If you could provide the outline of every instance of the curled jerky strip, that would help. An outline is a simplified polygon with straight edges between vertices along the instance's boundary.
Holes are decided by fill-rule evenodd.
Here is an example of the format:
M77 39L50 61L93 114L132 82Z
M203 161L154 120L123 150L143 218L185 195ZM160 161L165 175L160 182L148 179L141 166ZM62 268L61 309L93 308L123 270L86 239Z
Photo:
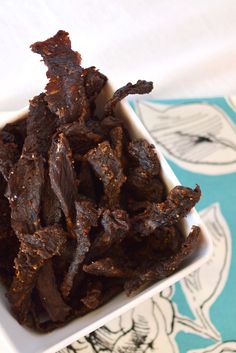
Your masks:
M84 120L89 110L84 84L83 69L80 65L81 61L81 57L79 53L72 50L71 47L71 42L67 32L60 30L52 37L44 41L34 43L31 47L32 51L39 54L43 57L44 62L48 68L47 75L49 82L46 87L46 96L45 98L51 111L59 116L62 122L69 122L77 119Z
M199 241L200 233L200 228L196 226L193 226L192 230L185 241L182 244L178 252L170 257L161 260L151 261L145 263L136 269L136 278L134 278L127 280L124 286L125 291L128 296L132 296L136 294L141 290L151 283L155 281L160 280L167 277L173 273L180 265L186 257L190 255L196 247Z
M61 133L54 137L50 150L49 157L49 173L51 184L53 190L60 202L61 206L66 218L68 229L74 237L73 230L73 223L75 219L75 208L74 204L77 197L77 188L76 177L73 165L72 157L72 153L67 140L64 134Z
M90 163L96 174L103 183L104 187L104 192L106 200L108 204L112 209L119 205L120 189L123 184L126 180L126 177L124 176L120 160L116 156L113 151L108 141L104 141L95 148L91 150L87 154L87 159L89 163Z
M61 289L63 296L66 297L70 294L71 289L73 285L73 280L79 269L79 265L83 262L88 251L89 251L90 245L89 233L91 228L96 226L99 215L99 213L93 206L92 202L88 201L75 202L76 210L76 224L74 228L74 232L76 235L77 240L77 244L73 258L73 259L66 274L62 284Z
M155 229L161 226L170 225L174 224L178 222L189 213L189 212L195 205L199 200L201 196L201 191L198 184L194 190L190 188L182 186L177 186L172 189L168 195L166 201L159 203L152 203L144 212L133 217L132 222L133 230L141 236L145 237L152 233Z
M33 234L22 234L19 236L20 244L19 252L15 261L15 266L16 272L10 289L8 293L8 298L11 304L11 308L18 321L22 323L26 322L31 301L30 298L31 294L36 282L39 270L47 260L60 253L61 248L65 242L66 238L66 234L60 226L57 225L44 228L37 231Z
M148 82L144 80L138 80L136 84L129 83L119 89L114 93L112 98L106 103L104 108L105 116L114 116L114 110L118 102L119 102L127 96L131 94L146 94L151 92L153 88L153 84L152 82Z

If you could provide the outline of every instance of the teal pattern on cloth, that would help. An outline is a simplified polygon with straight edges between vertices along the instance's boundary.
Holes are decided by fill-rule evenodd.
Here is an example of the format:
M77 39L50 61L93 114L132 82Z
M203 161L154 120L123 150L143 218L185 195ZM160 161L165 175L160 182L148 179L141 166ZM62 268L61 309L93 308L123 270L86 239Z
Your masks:
M154 138L182 184L193 188L197 182L201 187L203 196L197 208L212 236L214 245L213 255L206 265L176 284L84 338L69 346L60 352L67 353L77 352L88 353L149 353L153 352L168 353L205 353L236 352L236 168L236 105L234 99L218 97L214 98L165 100L139 98L131 101L130 104Z

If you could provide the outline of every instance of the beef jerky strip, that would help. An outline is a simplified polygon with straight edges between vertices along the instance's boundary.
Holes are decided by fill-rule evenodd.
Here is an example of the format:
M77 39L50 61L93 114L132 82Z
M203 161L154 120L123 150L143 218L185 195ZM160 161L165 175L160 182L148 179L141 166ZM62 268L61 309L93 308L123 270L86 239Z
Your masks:
M18 151L18 146L14 143L4 143L1 139L0 141L0 174L1 172L3 176L6 181L8 181L10 169L12 168L17 161L20 156L19 149Z
M191 232L183 243L177 253L169 257L159 261L151 261L140 266L137 270L138 276L135 278L127 280L124 287L125 291L128 296L132 296L136 294L145 287L154 281L160 280L167 277L173 273L180 265L186 257L190 255L196 247L199 241L200 232L200 228L194 225Z
M93 280L93 281L88 283L87 293L85 297L81 299L81 302L88 308L93 310L99 306L102 300L102 291L103 287L101 281L97 280Z
M48 169L46 169L45 172L45 183L44 183L42 195L41 200L41 222L43 226L46 226L55 224L59 224L60 220L61 220L62 214L60 203L51 186L50 179L48 173Z
M111 208L116 208L119 204L120 193L120 189L127 178L124 176L120 160L116 157L108 141L104 141L95 148L91 150L87 153L87 159L93 168L95 172L99 178L103 183L104 187L104 192L106 201Z
M44 181L44 166L42 157L33 156L33 159L29 159L24 156L22 156L12 169L9 176L8 189L6 194L10 203L11 211L11 225L18 237L21 233L30 234L35 232L40 226L40 221L39 217L41 194Z
M90 256L91 257L97 256L107 251L114 243L118 244L124 239L130 228L129 216L128 216L127 212L123 210L118 209L113 211L105 210L102 216L101 222L105 231L97 236L92 246Z
M7 143L12 142L18 145L19 151L20 152L21 152L27 132L26 131L26 118L25 118L12 123L10 123L6 125L5 126L0 132L0 135L4 143Z
M55 276L51 260L50 260L41 268L39 276L37 282L37 288L41 302L43 306L47 312L51 320L56 322L59 321L64 321L72 309L64 302L59 291L58 290Z
M110 131L111 143L112 141L112 147L117 158L121 160L123 152L123 128L120 126L118 126L114 128Z
M141 139L134 141L130 142L128 149L129 154L137 165L140 167L140 172L150 177L156 176L159 175L160 169L160 164L154 145L148 143L146 140Z
M198 184L194 190L190 188L182 186L177 186L172 189L168 195L166 201L159 203L152 203L144 212L133 217L132 222L133 226L133 230L141 236L147 236L156 230L155 229L161 226L170 225L174 224L178 222L189 213L189 212L195 205L199 200L201 196L201 191Z
M127 96L131 94L146 94L151 92L153 88L153 84L152 82L148 82L144 80L138 80L136 84L133 84L129 83L116 91L111 99L107 101L104 108L105 116L114 116L114 110L118 102L119 102Z
M76 210L76 224L74 229L77 239L77 244L73 258L65 277L61 286L61 291L64 297L66 297L69 295L73 285L73 280L79 269L80 264L84 261L85 256L89 250L90 246L89 233L92 227L96 226L99 215L98 211L94 207L92 202L88 201L75 202Z
M164 193L164 186L162 181L157 177L150 177L146 175L145 171L140 167L132 169L130 167L129 173L127 178L126 187L127 192L131 194L133 198L139 201L162 202Z
M109 257L107 257L92 262L89 264L83 265L83 271L92 275L99 276L109 277L122 278L127 278L134 277L135 272L131 268L131 266L129 266L129 262L126 261L126 259L117 259Z
M79 182L80 180L79 187L79 192L81 193L90 199L94 200L96 199L96 195L94 179L92 174L91 167L87 161L82 161L81 164L81 166L79 174Z
M95 100L99 94L106 83L107 81L107 77L101 73L93 66L83 70L83 75L85 79L85 90L86 94L91 104L91 102L95 101Z
M24 147L24 153L37 153L42 155L47 158L51 142L52 135L55 133L58 122L58 117L50 111L44 99L46 95L43 93L35 97L30 101L29 112L27 120L27 136L25 140Z
M29 234L22 234L19 236L20 244L19 254L15 260L15 266L16 272L10 289L8 293L8 298L10 302L12 311L20 323L26 322L31 301L30 300L31 293L36 283L39 270L47 260L60 253L61 248L65 242L66 238L66 234L60 226L56 225L43 228L31 235Z
M75 234L73 234L73 223L75 219L75 208L74 204L77 197L77 186L75 172L73 167L72 154L69 144L66 138L62 132L53 138L49 154L49 174L52 188L60 202L63 211L65 215L68 229L72 234L75 238Z
M148 244L149 252L152 253L166 254L175 253L180 249L181 245L184 241L185 240L183 235L177 227L177 226L172 225L174 226L166 226L157 228L148 238Z
M37 42L32 45L31 46L32 51L39 54L43 57L44 62L48 68L47 75L49 82L46 87L46 96L45 98L48 103L49 108L53 113L57 114L63 123L73 121L76 119L83 121L88 113L88 103L84 86L83 68L80 65L81 61L81 57L79 53L72 50L71 47L71 42L67 32L59 30L56 35L42 42Z
M9 207L9 204L7 199L3 197L0 197L0 216L1 214L0 221L0 240L1 240L12 237L13 236L14 238L14 232L12 228L11 227L11 211Z
M65 124L60 127L60 131L62 131L67 138L69 142L71 148L73 152L82 155L102 141L102 136L94 132L89 128L87 128L84 124L83 126L78 122L74 122L66 124Z

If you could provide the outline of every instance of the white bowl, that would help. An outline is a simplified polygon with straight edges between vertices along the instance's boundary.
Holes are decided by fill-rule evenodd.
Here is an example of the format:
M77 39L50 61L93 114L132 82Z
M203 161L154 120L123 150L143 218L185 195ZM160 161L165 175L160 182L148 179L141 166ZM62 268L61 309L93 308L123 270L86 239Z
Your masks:
M105 324L109 321L129 310L159 292L170 286L184 277L194 271L207 261L212 251L212 242L207 230L201 220L197 212L193 209L183 222L183 231L187 237L193 224L201 227L201 240L199 246L188 259L185 260L180 269L170 276L152 285L139 294L132 298L128 298L123 292L103 306L81 318L76 319L62 328L60 328L48 334L38 334L18 324L10 312L8 303L5 294L5 289L0 286L0 341L13 353L53 353L61 349ZM121 114L126 120L128 128L133 138L144 138L149 142L155 145L162 167L162 177L168 189L169 190L180 183L160 151L152 138L128 103L122 102L118 109L118 114ZM2 128L5 124L22 118L27 113L27 108L20 111L0 115L0 127ZM100 102L109 96L112 92L111 88L109 85L106 89Z

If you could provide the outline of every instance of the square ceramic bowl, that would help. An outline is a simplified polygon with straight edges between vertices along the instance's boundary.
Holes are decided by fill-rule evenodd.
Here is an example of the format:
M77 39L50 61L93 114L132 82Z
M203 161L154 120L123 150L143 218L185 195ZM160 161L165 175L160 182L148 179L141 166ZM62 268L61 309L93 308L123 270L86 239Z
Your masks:
M182 226L183 232L187 237L193 224L201 227L201 240L199 246L174 274L152 285L133 298L129 298L123 293L117 296L103 306L81 318L76 319L62 328L60 328L48 334L38 334L18 324L9 311L9 306L5 295L5 291L3 287L0 288L0 340L11 353L54 353L82 337L90 333L111 320L127 311L178 281L198 268L207 261L211 253L212 245L210 237L197 212L193 209L183 222ZM155 142L132 109L125 101L119 105L118 114L122 114L132 138L144 138L155 146L162 166L162 178L169 190L180 183L155 143ZM20 111L0 116L0 129L7 123L15 121L25 116L27 112L27 108ZM100 100L99 106L104 99L111 95L112 89L108 86Z

